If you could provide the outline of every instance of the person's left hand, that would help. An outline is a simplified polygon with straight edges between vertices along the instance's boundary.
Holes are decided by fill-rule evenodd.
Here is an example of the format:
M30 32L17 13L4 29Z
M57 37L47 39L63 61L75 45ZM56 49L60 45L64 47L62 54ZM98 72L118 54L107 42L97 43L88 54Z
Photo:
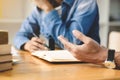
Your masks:
M47 13L54 9L52 5L50 4L48 0L33 0L38 7L39 8L46 12Z
M63 44L65 48L73 54L73 56L80 60L84 61L85 62L89 62L99 64L103 63L105 61L107 53L107 49L101 46L94 40L89 37L86 36L80 32L76 30L74 30L73 33L73 35L84 43L85 44L79 45L73 44L71 43L66 39L62 36L59 36L58 38Z

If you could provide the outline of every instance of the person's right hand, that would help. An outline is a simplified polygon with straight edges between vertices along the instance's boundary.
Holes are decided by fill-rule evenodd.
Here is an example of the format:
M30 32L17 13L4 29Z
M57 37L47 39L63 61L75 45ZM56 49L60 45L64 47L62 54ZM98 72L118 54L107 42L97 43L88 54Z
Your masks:
M39 38L35 37L34 36L31 40L26 43L25 42L24 49L30 52L33 52L39 50L49 50L43 45L44 43L44 41Z

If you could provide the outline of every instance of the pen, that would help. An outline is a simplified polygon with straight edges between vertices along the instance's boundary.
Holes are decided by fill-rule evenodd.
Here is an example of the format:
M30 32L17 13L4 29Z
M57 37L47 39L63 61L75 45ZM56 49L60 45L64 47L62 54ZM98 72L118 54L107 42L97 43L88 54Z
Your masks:
M49 49L50 49L48 45L46 44L40 43L43 45ZM34 36L39 38L39 36L37 36L34 32L33 35Z

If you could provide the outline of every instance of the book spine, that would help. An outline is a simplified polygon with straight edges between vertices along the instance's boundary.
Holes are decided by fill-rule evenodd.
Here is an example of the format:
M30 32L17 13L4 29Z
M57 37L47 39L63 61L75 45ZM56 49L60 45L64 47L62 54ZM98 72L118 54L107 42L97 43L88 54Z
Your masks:
M0 55L7 54L11 52L11 45L9 44L1 44L0 47Z
M12 70L12 68L8 68L10 69L6 69L0 70L0 72L4 72L10 70Z
M1 63L0 66L0 72L9 71L7 70L12 70L12 62L11 61L9 62Z
M11 60L9 61L0 62L0 64L8 63L12 63L14 61Z
M2 63L8 61L12 61L12 54L7 54L9 55L4 55L0 56L0 63Z
M4 54L0 54L0 56L2 56L13 55L11 53L8 53Z
M8 32L6 31L0 31L0 44L8 44Z

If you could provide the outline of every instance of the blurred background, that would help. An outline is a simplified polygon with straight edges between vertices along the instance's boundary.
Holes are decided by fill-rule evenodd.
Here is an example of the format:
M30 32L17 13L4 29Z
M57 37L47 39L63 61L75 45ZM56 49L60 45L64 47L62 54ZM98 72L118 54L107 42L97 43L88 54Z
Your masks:
M115 43L116 43L118 44L116 45L120 45L120 35L116 36L114 35L119 34L120 28L120 0L97 0L99 6L100 20L100 32L101 44L105 46L105 47L114 48L116 47L113 46L116 46ZM0 0L0 30L8 30L9 34L9 43L12 44L13 44L13 39L16 33L19 29L21 25L21 24L26 17L28 16L34 7L34 4L30 1L32 0ZM113 40L117 38L118 38L117 40ZM120 46L118 46L117 47L118 49ZM111 32L115 32L114 34ZM120 48L119 49L116 50L120 50Z

